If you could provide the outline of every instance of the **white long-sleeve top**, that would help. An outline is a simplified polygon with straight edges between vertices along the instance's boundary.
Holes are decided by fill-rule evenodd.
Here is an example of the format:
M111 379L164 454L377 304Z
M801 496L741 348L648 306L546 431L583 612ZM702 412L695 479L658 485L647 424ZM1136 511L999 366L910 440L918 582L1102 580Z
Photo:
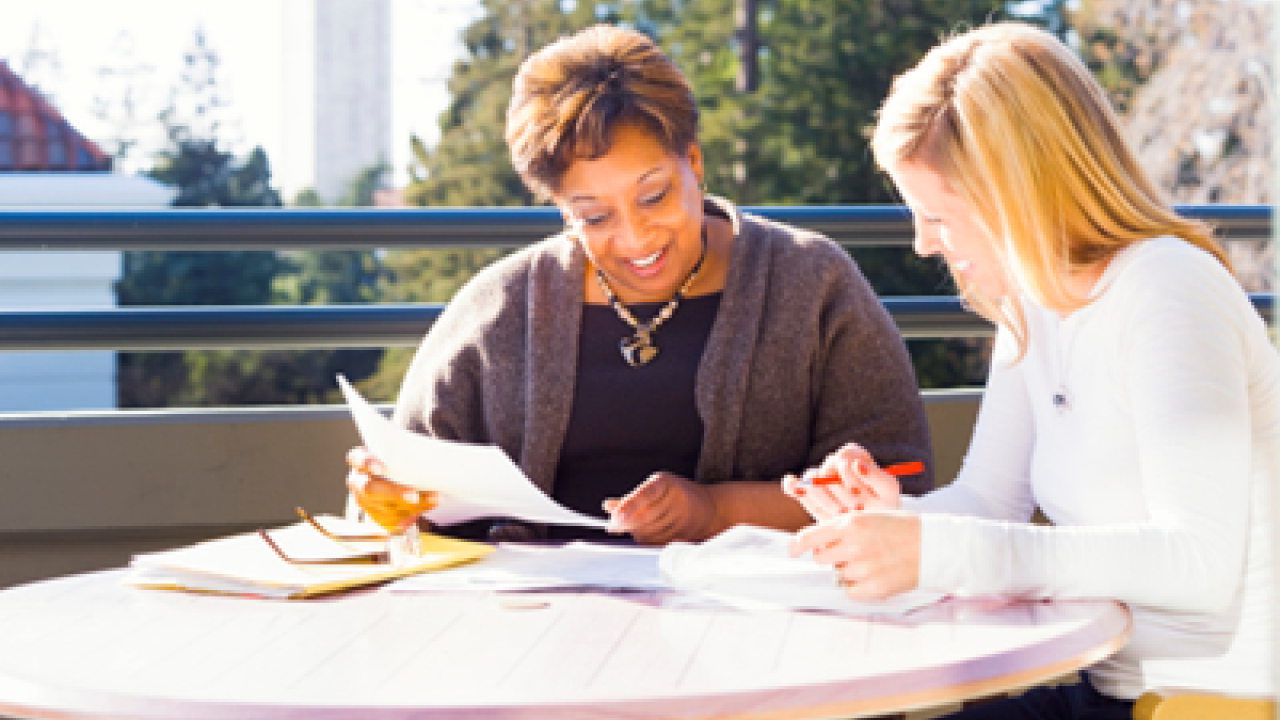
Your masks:
M920 498L904 498L904 508L922 514L921 588L964 595L1009 594L1050 598L1113 598L1129 604L1135 620L1132 641L1117 654L1089 669L1090 680L1105 694L1131 699L1152 688L1201 689L1250 695L1275 692L1271 533L1273 496L1280 473L1280 361L1261 320L1235 279L1212 256L1179 239L1160 238L1134 244L1115 256L1094 289L1095 302L1064 318L1023 298L1031 338L1026 356L1016 365L1013 336L1001 330L971 446L955 483ZM1039 526L1027 523L1036 505L1055 525Z

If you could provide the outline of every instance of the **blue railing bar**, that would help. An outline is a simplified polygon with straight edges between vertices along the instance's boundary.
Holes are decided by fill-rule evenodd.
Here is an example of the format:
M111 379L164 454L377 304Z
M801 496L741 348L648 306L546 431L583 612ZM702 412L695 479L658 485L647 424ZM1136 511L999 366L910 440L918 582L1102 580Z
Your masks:
M144 210L7 210L0 212L0 250L255 250L413 248L482 248L523 246L558 232L563 226L558 210L550 207L511 208L323 209L166 209ZM748 212L822 233L847 246L908 245L913 235L907 209L894 205L834 206L765 206L745 208ZM1201 205L1178 207L1181 213L1213 223L1223 239L1269 239L1273 208L1263 205Z
M21 311L0 313L0 351L92 350L161 351L196 349L377 347L416 345L445 307L439 304L405 305L191 307ZM960 300L953 297L887 297L882 300L905 337L916 338L989 336L994 330L989 323L965 309ZM1275 301L1272 294L1257 294L1250 296L1261 314L1270 322Z
M0 311L0 351L84 350L164 351L202 349L379 347L417 344L443 310L444 304L409 305L222 306L136 307L72 310Z

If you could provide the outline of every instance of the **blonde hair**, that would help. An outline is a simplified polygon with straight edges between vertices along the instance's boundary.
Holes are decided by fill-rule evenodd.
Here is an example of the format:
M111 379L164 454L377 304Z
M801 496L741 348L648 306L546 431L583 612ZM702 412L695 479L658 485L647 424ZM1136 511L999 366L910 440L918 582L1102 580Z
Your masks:
M528 188L543 199L554 193L567 169L576 159L598 159L610 150L615 129L624 124L636 126L650 133L670 154L684 154L696 140L698 109L689 81L645 34L607 25L597 25L558 40L529 56L520 66L513 84L513 95L507 112L506 137L513 165Z
M896 78L881 109L871 145L877 162L884 169L905 162L918 162L942 175L951 190L968 202L991 238L1007 270L1039 305L1061 312L1075 311L1091 302L1070 292L1066 280L1072 272L1097 265L1130 244L1158 236L1177 236L1210 253L1230 269L1229 261L1205 224L1179 217L1146 175L1119 131L1119 123L1100 86L1075 54L1048 32L1020 23L996 23L958 35L933 48L916 67ZM1019 304L985 297L956 278L966 299L981 315L1008 328L1017 339L1020 360L1029 342L1026 320Z

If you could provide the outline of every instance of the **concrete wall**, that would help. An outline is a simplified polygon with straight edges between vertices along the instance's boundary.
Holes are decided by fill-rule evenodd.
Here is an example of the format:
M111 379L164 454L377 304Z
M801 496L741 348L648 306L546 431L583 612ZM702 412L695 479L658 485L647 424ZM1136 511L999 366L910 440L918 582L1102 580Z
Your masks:
M297 504L314 513L341 513L344 501L345 451L359 440L348 413L343 407L14 414L0 415L0 499L0 587L57 575L125 565L133 553L169 548L221 535L292 522ZM977 390L925 394L941 478L952 477L967 443L980 395Z

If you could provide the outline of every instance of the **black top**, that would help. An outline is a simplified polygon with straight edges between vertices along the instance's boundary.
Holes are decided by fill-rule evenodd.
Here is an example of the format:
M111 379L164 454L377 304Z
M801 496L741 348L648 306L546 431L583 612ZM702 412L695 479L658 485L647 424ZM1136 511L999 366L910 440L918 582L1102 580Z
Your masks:
M623 497L657 471L667 471L692 479L697 467L703 436L703 424L695 406L694 389L698 367L720 304L720 293L685 299L670 318L651 336L659 354L646 365L630 367L620 351L620 342L635 333L608 305L583 305L575 391L570 418L555 477L552 496L565 507L604 519L603 500ZM552 539L591 539L617 537L586 527L550 526L549 533ZM655 316L665 303L642 303L627 306L642 323Z

